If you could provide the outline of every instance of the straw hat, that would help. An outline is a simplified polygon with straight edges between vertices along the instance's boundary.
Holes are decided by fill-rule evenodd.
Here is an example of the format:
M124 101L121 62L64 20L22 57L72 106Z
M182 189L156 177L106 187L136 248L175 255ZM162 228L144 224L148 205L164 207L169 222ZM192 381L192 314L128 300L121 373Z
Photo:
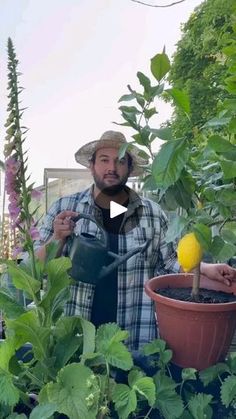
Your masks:
M91 159L95 151L96 151L102 148L114 148L118 149L124 144L128 143L124 135L120 132L110 130L112 131L107 131L103 133L100 139L88 143L81 147L75 154L75 160L82 165L89 168ZM148 160L140 156L140 152L141 150L131 144L127 152L131 157L133 166L132 175L135 176L141 174L143 170L142 166L148 165Z

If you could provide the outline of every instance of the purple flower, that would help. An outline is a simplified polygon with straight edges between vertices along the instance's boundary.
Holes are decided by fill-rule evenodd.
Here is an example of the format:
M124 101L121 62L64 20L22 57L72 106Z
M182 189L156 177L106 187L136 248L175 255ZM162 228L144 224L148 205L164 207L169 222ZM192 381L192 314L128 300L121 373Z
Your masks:
M8 206L10 217L13 221L17 221L16 220L18 217L21 211L21 209L14 203L10 203Z
M20 167L20 162L15 160L15 158L11 157L10 157L6 160L5 164L6 170L6 172L11 173L14 175L16 175Z
M41 199L42 195L42 192L36 189L33 189L31 193L31 197L37 200Z
M32 240L36 240L40 238L39 232L37 228L38 227L32 226L30 229L30 235L32 239Z
M16 259L19 254L21 254L23 252L23 248L18 246L15 246L13 250L12 255L13 259Z

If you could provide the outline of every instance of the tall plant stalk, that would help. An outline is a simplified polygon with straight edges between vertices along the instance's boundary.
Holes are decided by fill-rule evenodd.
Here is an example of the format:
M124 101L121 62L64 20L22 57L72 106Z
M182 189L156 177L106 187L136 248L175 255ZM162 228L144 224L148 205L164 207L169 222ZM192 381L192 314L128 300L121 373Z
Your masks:
M23 149L23 144L25 140L25 135L28 129L21 124L24 108L20 108L20 95L24 89L19 84L19 77L21 74L18 70L18 62L11 39L9 37L8 42L8 88L9 92L8 96L9 100L7 111L8 111L8 117L5 126L7 128L6 135L6 141L4 149L6 173L5 182L5 186L9 201L9 206L8 206L11 223L11 228L17 230L19 239L18 247L15 250L15 256L18 252L27 251L30 257L32 277L37 278L37 274L34 250L34 240L38 234L34 217L35 211L31 212L30 207L31 197L33 189L33 184L28 185L29 175L27 178L27 156Z

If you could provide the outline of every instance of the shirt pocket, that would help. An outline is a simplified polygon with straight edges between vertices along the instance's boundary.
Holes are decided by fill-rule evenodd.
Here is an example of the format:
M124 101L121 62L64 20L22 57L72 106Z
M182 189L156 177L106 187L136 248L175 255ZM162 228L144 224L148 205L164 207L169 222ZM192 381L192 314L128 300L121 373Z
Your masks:
M150 227L137 227L137 228L133 230L133 240L134 248L142 247L146 248L144 250L140 249L140 251L137 255L137 260L141 261L141 260L145 261L149 260L149 262L151 262L153 253L153 249L155 233L155 229L154 229Z

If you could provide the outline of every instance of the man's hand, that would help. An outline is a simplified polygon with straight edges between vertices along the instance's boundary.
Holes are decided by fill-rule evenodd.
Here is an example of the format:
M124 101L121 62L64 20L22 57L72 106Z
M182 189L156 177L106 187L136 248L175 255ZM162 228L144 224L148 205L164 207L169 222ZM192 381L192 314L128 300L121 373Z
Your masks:
M72 234L75 226L75 224L72 218L78 216L78 212L71 211L67 210L69 211L63 211L55 217L53 224L54 233L52 238L56 240L60 240L64 242L66 238Z
M218 281L230 286L232 282L236 282L236 269L231 267L228 265L224 263L211 264L202 262L201 265L200 270L201 274L202 274L208 277L209 279Z

